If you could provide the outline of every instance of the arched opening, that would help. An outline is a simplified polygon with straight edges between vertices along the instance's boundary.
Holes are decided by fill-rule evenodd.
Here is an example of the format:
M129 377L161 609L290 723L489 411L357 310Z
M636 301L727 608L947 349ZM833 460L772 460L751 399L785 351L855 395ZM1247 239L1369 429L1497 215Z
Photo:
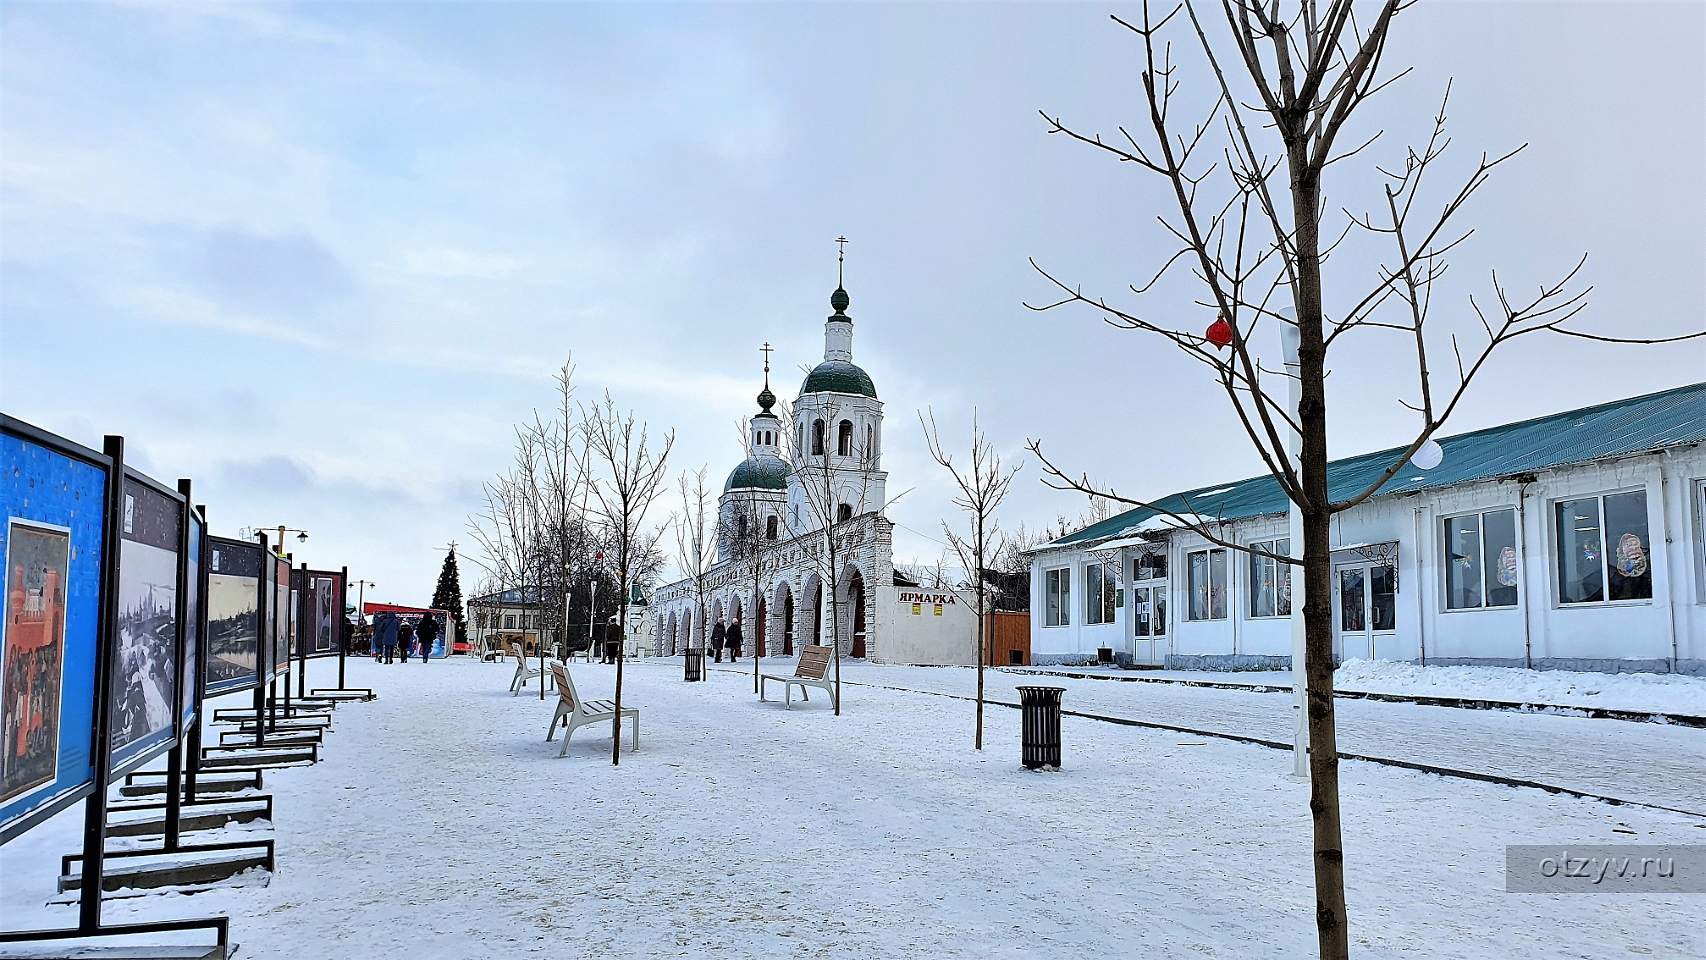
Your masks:
M760 657L766 655L766 606L764 598L761 594L755 601L752 625L752 649L754 657Z
M865 587L863 578L858 570L854 569L847 590L847 601L851 607L852 634L851 657L863 659L866 655Z
M811 607L813 614L811 628L811 639L813 644L821 644L823 639L822 634L822 615L821 615L823 596L822 584L818 582L812 595L812 602Z
M792 656L794 652L794 606L791 591L784 594L783 600L782 651L783 656Z
M738 540L744 542L747 537L747 532L748 528L747 517L744 513L738 513L736 526L737 530L736 534Z
M852 518L852 508L849 504L841 503L837 509L837 522L846 521Z
M766 539L771 541L778 540L778 518L773 515L766 519Z
M850 420L844 420L839 421L837 439L837 454L844 457L852 455L853 426Z
M794 607L791 586L787 579L777 581L769 604L775 612L776 620L775 629L780 635L777 653L788 657L793 654Z
M875 461L874 432L874 428L872 424L867 424L865 434L865 443L863 453L864 458L870 461Z
M811 452L813 456L821 456L824 452L824 436L825 428L824 421L820 419L813 420L812 431Z

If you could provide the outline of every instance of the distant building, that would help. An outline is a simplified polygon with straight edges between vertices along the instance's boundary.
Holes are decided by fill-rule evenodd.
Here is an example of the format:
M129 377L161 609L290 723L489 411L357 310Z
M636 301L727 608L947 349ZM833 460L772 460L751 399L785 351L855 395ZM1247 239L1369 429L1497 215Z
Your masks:
M469 625L471 642L475 650L485 649L484 640L492 634L499 632L531 632L537 637L542 628L540 589L534 585L523 588L512 588L470 598L465 602L466 612L465 622Z
M853 329L848 292L838 285L829 299L833 312L826 321L824 358L805 375L786 425L772 410L777 400L766 379L748 426L750 454L729 473L718 507L719 558L706 577L705 610L700 611L692 579L659 586L650 599L654 646L663 656L706 643L710 628L718 619L743 621L744 654L758 648L768 655L793 655L800 644L825 643L839 635L842 655L912 663L972 663L975 628L972 611L950 592L922 593L894 572L891 522L885 514L887 473L881 469L883 406L871 376L852 360ZM824 584L816 558L825 547L823 528L807 499L806 483L823 484L826 472L838 500L837 516L852 534L837 561L837 583ZM762 531L762 542L773 543L774 561L756 591L746 564L731 559L728 530ZM839 630L829 620L834 609L840 614Z
M1371 499L1335 517L1333 529L1333 618L1336 657L1706 675L1706 387L1704 383L1441 439L1444 463L1426 472L1408 464ZM1285 564L1216 546L1151 509L1133 509L1040 546L1031 553L1032 657L1036 663L1080 662L1104 653L1125 664L1186 669L1281 669L1290 666L1291 569ZM1212 519L1218 536L1240 545L1262 543L1295 556L1287 539L1287 500L1271 476L1176 493L1153 502L1177 513ZM1374 481L1399 449L1333 461L1328 470L1331 494L1345 497Z

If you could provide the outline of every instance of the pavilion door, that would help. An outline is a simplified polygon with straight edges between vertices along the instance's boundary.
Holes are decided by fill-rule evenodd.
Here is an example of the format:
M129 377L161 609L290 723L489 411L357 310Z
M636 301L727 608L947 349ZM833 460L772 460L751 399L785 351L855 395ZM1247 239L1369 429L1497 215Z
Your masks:
M1132 654L1134 663L1143 666L1164 666L1167 652L1167 619L1168 615L1167 580L1161 579L1132 584L1130 591L1129 605L1132 628Z
M1396 634L1396 575L1394 566L1389 563L1361 561L1336 565L1334 575L1335 659L1375 659L1378 640Z

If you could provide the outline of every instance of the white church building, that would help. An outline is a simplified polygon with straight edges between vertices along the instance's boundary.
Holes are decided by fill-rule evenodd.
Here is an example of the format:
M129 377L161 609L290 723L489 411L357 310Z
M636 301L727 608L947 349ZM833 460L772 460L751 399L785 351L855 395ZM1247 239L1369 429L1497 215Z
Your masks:
M1444 461L1427 471L1409 463L1372 498L1334 517L1332 619L1338 658L1595 670L1706 673L1706 382L1441 439ZM1130 665L1185 669L1276 669L1290 666L1291 568L1274 560L1218 546L1141 507L1068 534L1032 552L1032 662L1077 663L1101 659ZM1150 502L1174 512L1214 518L1219 538L1287 554L1287 501L1271 476L1179 492ZM1331 462L1328 490L1339 497L1367 487L1401 451L1388 450Z
M885 516L887 474L882 468L883 406L871 376L853 360L853 330L848 292L839 284L829 299L833 312L826 320L824 358L806 374L784 424L768 381L768 361L757 410L748 423L748 455L729 472L718 505L718 559L698 586L692 578L662 585L652 592L648 619L656 653L670 657L690 646L704 647L716 621L742 622L743 653L750 657L756 645L766 656L792 656L803 644L828 643L838 635L842 655L903 663L946 664L975 662L975 618L963 600L950 593L922 591L895 573L892 552L893 523ZM821 560L827 543L819 506L834 511L837 547L834 584L826 583L829 565ZM738 554L755 549L762 553L761 580L755 587L752 566ZM840 624L829 621L839 611Z

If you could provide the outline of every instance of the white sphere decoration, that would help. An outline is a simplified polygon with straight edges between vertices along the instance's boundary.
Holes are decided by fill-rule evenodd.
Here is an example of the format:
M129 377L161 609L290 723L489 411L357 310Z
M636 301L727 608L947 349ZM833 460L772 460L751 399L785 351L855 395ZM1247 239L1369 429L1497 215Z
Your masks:
M1411 459L1411 463L1421 470L1429 470L1439 466L1443 461L1443 448L1435 441L1430 439L1419 447Z

